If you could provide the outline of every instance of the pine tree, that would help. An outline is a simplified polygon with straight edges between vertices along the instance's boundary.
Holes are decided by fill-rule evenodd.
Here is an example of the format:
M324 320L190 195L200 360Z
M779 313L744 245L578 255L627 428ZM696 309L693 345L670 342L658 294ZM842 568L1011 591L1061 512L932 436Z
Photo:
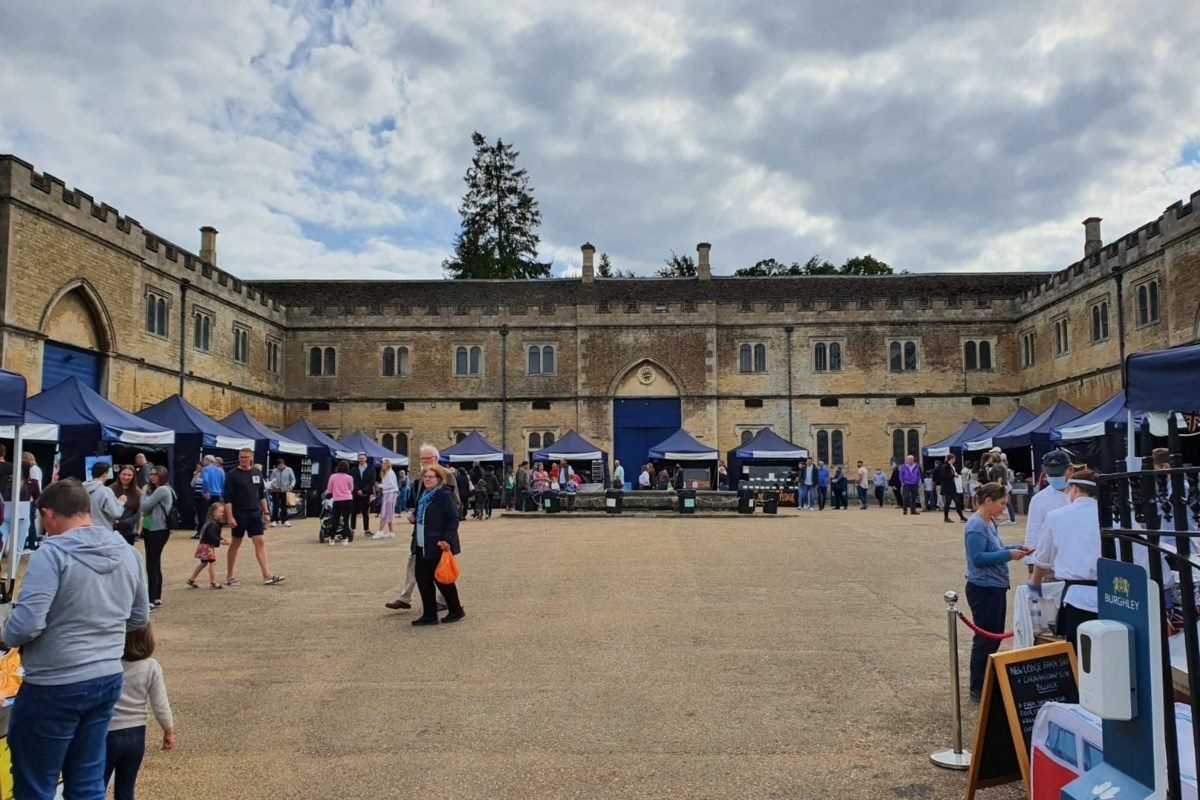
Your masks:
M550 264L537 262L538 233L541 217L529 183L527 170L515 166L519 153L499 139L492 146L476 131L472 138L476 153L464 178L468 188L460 207L462 226L454 241L455 256L442 262L444 271L453 278L500 279L544 278L550 274Z
M696 277L697 273L697 268L694 260L688 255L677 255L672 249L670 258L664 261L664 266L655 274L659 277Z
M601 253L597 268L597 276L603 278L631 278L635 276L632 271L615 268L613 267L609 258L606 253Z

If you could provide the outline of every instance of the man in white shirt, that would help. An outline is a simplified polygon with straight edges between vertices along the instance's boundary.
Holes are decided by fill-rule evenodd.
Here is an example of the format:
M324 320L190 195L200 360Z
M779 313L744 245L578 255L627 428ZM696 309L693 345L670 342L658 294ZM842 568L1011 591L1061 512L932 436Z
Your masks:
M648 490L652 488L652 483L649 464L643 468L643 469L639 476L639 481L638 485L640 490Z
M817 486L818 480L818 471L810 457L801 470L800 496L798 505L801 510L806 507L811 510L815 508Z
M1042 473L1047 476L1047 486L1033 496L1029 505L1025 541L1026 546L1035 550L1038 548L1041 531L1047 515L1054 510L1066 506L1071 502L1067 493L1067 482L1073 472L1069 454L1063 450L1053 450L1042 458ZM1034 566L1029 563L1030 572Z
M625 476L624 468L619 460L614 460L613 480L615 485L619 484L620 488L624 488Z
M1089 470L1081 470L1068 480L1069 505L1054 510L1047 514L1041 530L1037 549L1031 558L1035 567L1030 584L1034 592L1040 594L1044 581L1059 580L1065 583L1056 629L1058 634L1074 645L1078 628L1083 622L1097 618L1096 566L1101 554L1100 534L1097 503L1097 475Z

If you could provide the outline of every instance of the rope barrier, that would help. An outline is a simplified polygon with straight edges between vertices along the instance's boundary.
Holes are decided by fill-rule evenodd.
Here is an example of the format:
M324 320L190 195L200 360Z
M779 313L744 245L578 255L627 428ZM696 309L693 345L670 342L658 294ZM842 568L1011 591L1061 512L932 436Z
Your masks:
M962 623L976 634L995 641L1002 641L1011 638L1014 634L1012 630L1001 633L997 633L985 630L977 626L960 611L958 611L958 618Z

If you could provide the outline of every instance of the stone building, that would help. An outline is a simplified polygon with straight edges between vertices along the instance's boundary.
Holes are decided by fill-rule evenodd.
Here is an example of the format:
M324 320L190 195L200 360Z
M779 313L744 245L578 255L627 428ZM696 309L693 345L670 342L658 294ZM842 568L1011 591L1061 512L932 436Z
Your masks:
M1117 281L1123 286L1125 347L1131 353L1200 339L1200 191L1131 233L1104 245L1098 218L1086 220L1084 258L1057 272L956 273L861 277L738 278L711 275L708 243L697 246L698 278L601 279L594 275L592 245L584 245L581 278L528 281L242 281L217 267L216 230L202 227L199 255L162 239L109 206L12 156L0 156L0 285L4 294L0 357L4 366L25 373L32 393L67 374L79 374L126 409L138 410L177 391L215 417L240 407L278 427L304 417L336 437L360 428L388 446L412 453L422 441L444 446L475 429L520 457L573 429L630 463L679 425L724 452L765 425L834 462L880 463L950 434L970 418L996 423L1020 404L1039 412L1060 397L1087 411L1120 388Z

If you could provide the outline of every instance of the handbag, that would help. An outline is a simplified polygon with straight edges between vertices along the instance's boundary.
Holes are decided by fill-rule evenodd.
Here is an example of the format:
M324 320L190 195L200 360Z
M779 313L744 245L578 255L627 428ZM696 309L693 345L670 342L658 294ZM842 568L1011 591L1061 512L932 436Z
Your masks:
M297 495L293 492L289 491L285 493L285 504L289 507L295 506L299 503Z
M434 574L435 581L442 584L452 584L456 582L460 576L460 571L456 561L448 545L440 541L439 546L443 548L439 562Z

